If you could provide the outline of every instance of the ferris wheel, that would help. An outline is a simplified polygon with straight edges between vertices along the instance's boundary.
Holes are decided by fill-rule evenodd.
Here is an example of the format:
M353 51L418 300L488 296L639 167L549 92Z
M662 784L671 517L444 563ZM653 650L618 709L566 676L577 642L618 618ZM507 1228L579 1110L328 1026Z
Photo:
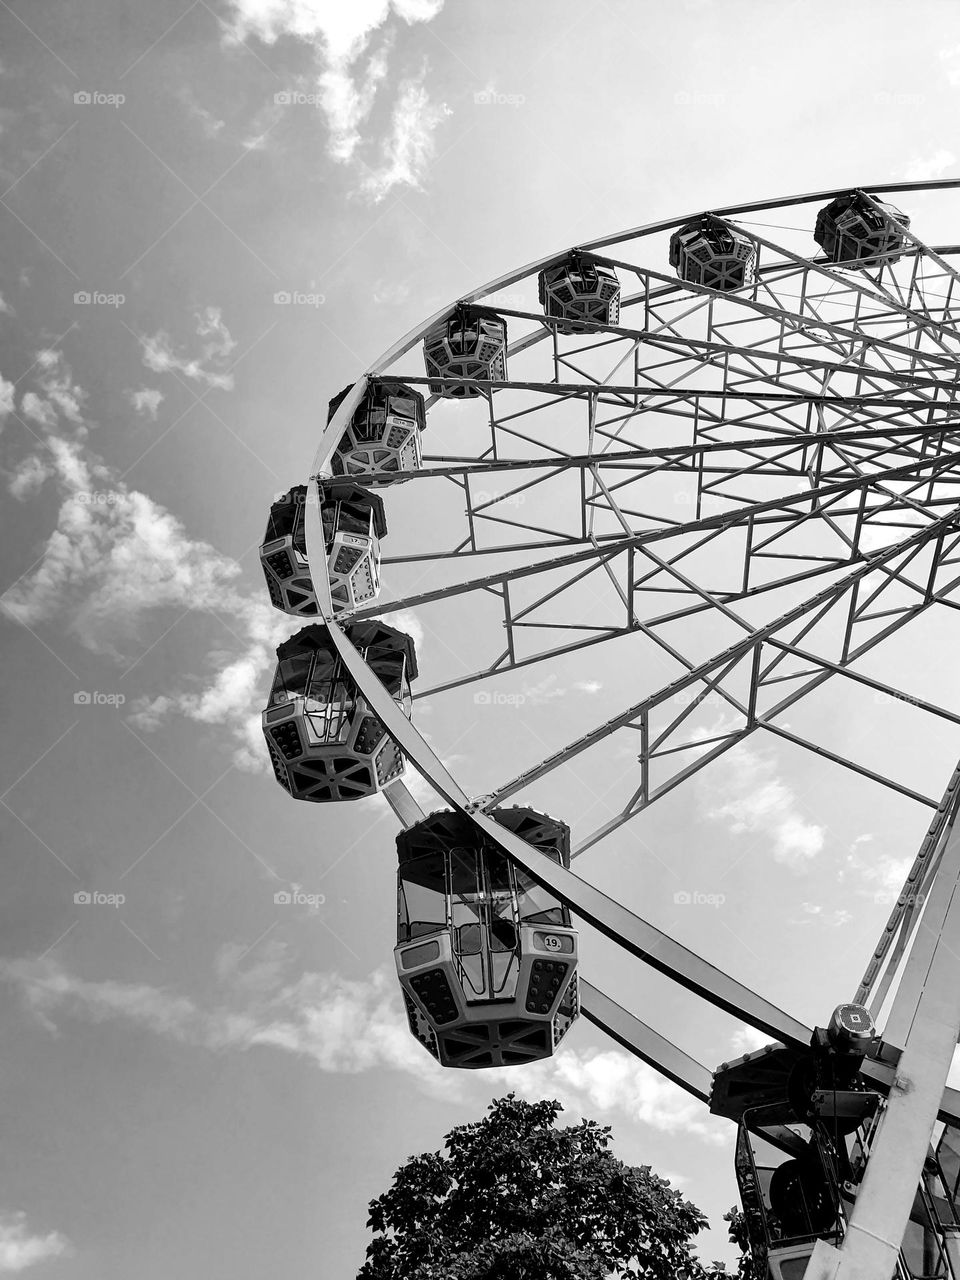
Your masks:
M817 718L792 719L827 683L851 683L937 722L960 726L960 715L867 672L860 661L934 606L960 604L960 247L925 244L909 215L909 193L960 186L958 181L840 190L709 211L594 240L510 272L427 319L333 399L309 480L274 504L260 556L273 604L307 625L282 645L263 728L278 781L296 798L323 803L360 801L382 792L400 819L397 971L411 1031L445 1067L515 1065L551 1055L580 1013L739 1127L737 1171L754 1257L774 1280L901 1276L960 1278L960 1095L943 1088L960 1021L960 913L959 769L923 792L896 770L855 762L819 733ZM815 1032L571 871L569 865L754 734L778 739L928 809L928 825L907 880L853 998ZM581 918L670 979L769 1035L775 1044L711 1072L582 977L576 923ZM524 705L524 725L477 779L454 776L418 727L417 703L457 705L467 723L491 702ZM586 687L599 664L623 677L623 701L566 739L538 708L556 671ZM593 797L594 821L573 832L560 811L564 798ZM436 638L429 668L402 622L414 615ZM425 815L408 783L413 767L445 808Z

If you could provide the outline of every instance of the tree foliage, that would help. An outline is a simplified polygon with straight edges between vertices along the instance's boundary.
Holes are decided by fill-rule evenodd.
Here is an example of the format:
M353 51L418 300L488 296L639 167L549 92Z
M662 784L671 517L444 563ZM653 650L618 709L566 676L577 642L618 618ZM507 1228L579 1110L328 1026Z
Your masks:
M718 1263L706 1270L692 1254L692 1241L707 1224L704 1215L647 1166L628 1167L609 1150L611 1130L588 1119L566 1129L555 1126L561 1107L557 1101L527 1103L511 1095L493 1102L482 1121L454 1128L445 1138L445 1152L416 1155L397 1171L389 1190L370 1203L369 1227L375 1232L357 1280L599 1280L630 1275L650 1280L707 1280L728 1275Z

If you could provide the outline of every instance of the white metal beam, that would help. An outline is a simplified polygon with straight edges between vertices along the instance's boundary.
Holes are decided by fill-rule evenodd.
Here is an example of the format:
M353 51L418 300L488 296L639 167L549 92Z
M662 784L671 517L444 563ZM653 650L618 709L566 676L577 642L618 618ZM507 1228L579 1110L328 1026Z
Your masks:
M941 865L926 906L885 1033L904 1046L841 1249L819 1242L806 1274L806 1280L884 1280L895 1273L898 1256L926 1158L943 1091L960 1032L960 826L954 825L948 835Z

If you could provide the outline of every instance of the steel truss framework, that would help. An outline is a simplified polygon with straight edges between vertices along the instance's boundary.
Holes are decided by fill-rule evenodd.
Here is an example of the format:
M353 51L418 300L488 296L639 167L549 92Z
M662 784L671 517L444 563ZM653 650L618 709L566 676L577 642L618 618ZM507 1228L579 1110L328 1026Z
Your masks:
M317 487L330 472L330 458L370 380L388 376L423 388L416 348L448 308L409 334L354 385L324 431L313 469L306 541L320 608L343 659L373 709L433 788L577 913L643 961L785 1044L808 1044L810 1029L498 826L488 812L528 786L617 738L634 746L639 766L614 780L615 811L575 845L581 854L759 729L931 808L933 822L856 997L880 1004L909 959L920 885L931 891L949 841L956 790L940 800L783 725L783 714L837 676L911 705L924 716L960 725L960 716L859 670L859 660L933 606L960 607L960 331L957 247L932 248L908 230L902 255L869 271L848 271L757 234L747 214L831 200L837 191L715 211L753 240L759 257L756 284L733 295L679 282L639 260L682 218L580 246L616 266L624 290L618 326L589 323L573 338L525 304L522 287L566 255L555 253L462 299L493 307L511 326L507 382L476 382L449 429L427 430L423 469L400 474L420 502L447 501L431 547L389 548L383 575L404 585L353 618L378 617L409 608L495 606L499 623L476 638L482 661L469 672L447 672L414 696L435 697L634 635L662 657L669 679L479 798L462 788L416 729L398 710L332 618ZM707 1069L585 982L583 1010L591 1021L702 1100L710 1086ZM891 1125L904 1123L896 1060L910 1058L912 1029L922 1023L923 984L866 1074L891 1099ZM960 1097L939 1081L931 1114L960 1124ZM405 825L420 813L408 792L396 785L388 795ZM818 1259L823 1275L860 1276L852 1243L853 1262ZM696 714L706 700L720 711L708 736ZM946 182L863 189L867 194L960 185ZM438 415L446 402L434 395L427 405Z

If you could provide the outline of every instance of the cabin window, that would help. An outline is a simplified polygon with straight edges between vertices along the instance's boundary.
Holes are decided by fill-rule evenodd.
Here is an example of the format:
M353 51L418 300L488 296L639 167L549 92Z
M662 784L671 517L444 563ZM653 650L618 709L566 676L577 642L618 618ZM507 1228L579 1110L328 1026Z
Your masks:
M447 924L443 861L442 854L426 855L406 863L401 869L399 903L399 941L406 941L438 932L446 928Z

